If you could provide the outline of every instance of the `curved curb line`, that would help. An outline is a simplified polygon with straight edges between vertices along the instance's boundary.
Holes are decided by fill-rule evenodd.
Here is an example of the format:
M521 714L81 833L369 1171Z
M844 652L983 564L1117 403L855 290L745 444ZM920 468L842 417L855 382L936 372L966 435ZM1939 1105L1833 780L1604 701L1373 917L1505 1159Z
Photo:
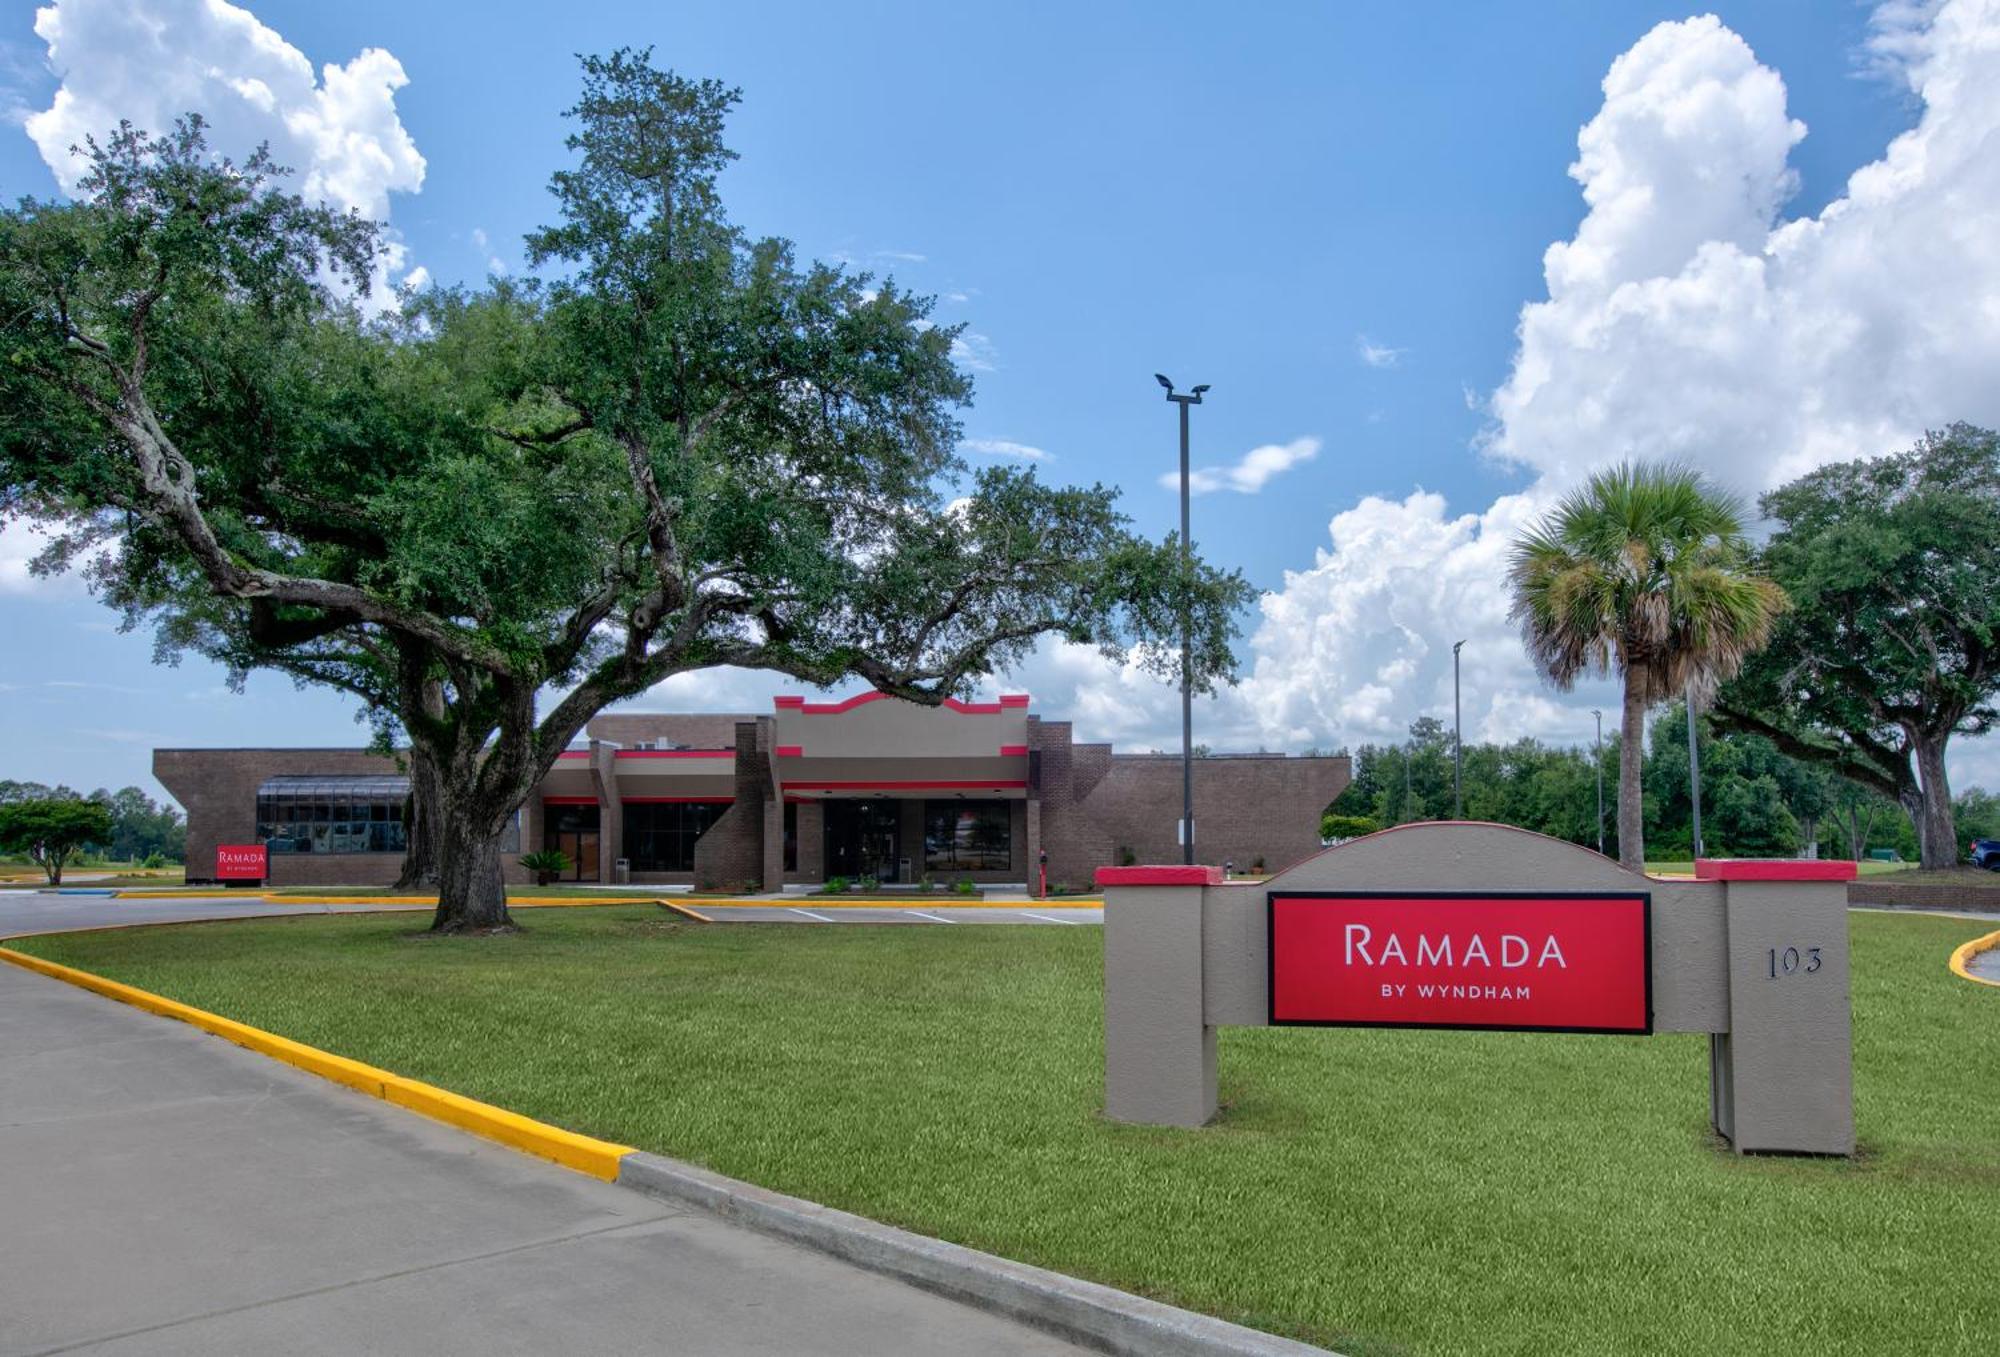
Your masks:
M635 1149L575 1133L332 1053L127 985L0 946L0 959L154 1014L183 1022L250 1050L474 1134L609 1182L618 1179L620 1162Z
M2000 930L1969 941L1955 949L1948 961L1948 968L1956 975L1972 983L2000 988L2000 981L1972 974L1970 970L1970 963L1973 957L1985 951L2000 948Z
M621 1160L616 1182L652 1196L694 1207L757 1230L1110 1353L1138 1357L1326 1357L1328 1351L1107 1287L899 1229L839 1210L737 1181L694 1166L639 1150Z

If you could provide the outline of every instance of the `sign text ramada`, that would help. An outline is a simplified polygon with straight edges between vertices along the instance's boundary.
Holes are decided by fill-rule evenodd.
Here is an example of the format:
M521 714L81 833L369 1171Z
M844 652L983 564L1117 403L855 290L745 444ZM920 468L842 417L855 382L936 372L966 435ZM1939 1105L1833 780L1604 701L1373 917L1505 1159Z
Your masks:
M245 845L222 844L217 846L215 878L219 880L244 880L261 881L268 877L268 849L264 843Z
M1652 1031L1649 925L1650 896L1645 894L1390 893L1273 893L1269 898L1270 1022L1275 1025L1389 1026L1639 1034Z

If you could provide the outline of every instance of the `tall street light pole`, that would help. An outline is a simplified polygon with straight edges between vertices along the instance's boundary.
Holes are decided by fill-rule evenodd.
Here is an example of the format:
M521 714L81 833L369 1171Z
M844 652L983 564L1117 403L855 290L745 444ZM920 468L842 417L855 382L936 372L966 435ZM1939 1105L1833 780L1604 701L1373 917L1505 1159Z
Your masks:
M1694 689L1691 682L1685 692L1687 719L1687 736L1690 765L1690 784L1692 815L1692 848L1696 858L1703 857L1703 844L1701 822L1701 800L1699 760L1696 734L1695 703Z
M1181 586L1181 689L1183 724L1183 802L1182 835L1184 864L1195 863L1195 840L1192 790L1191 623L1191 587L1189 428L1189 406L1201 403L1208 384L1197 385L1187 394L1177 394L1172 381L1162 374L1155 374L1169 401L1179 405L1180 459L1180 540L1182 575Z
M1460 691L1460 653L1465 640L1454 642L1452 649L1454 665L1454 820L1463 820L1462 775L1462 715Z
M1596 768L1597 816L1597 851L1602 855L1605 849L1604 836L1604 809L1602 745L1602 709L1593 709L1592 713L1596 721L1596 735L1593 748Z

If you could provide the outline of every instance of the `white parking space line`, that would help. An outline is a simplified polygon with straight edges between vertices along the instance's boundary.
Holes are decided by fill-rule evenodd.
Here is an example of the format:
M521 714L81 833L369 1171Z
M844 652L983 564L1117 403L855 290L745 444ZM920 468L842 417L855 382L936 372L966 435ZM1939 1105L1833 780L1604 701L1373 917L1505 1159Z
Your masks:
M1026 917L1053 923L1069 925L1073 926L1079 924L1078 920L1056 917L1024 910L1019 912Z
M790 912L800 915L819 922L831 923L835 921L828 916L801 908L790 907Z
M955 920L913 909L906 912L913 916L926 919L937 923L948 924L958 922Z

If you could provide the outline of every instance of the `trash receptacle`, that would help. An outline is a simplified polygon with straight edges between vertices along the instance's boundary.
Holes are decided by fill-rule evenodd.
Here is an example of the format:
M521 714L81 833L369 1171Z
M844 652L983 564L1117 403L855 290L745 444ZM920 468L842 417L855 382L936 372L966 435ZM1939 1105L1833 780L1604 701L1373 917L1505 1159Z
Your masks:
M626 858L617 858L614 863L613 871L614 883L622 885L630 883L630 860Z

